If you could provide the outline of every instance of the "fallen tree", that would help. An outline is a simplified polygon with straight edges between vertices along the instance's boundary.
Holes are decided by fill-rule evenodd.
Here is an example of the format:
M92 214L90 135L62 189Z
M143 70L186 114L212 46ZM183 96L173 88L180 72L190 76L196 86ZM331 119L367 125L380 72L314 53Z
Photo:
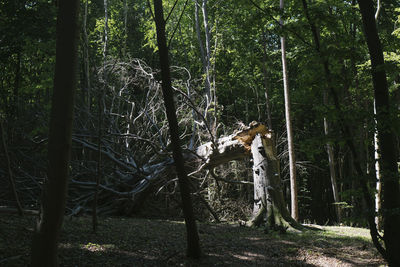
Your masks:
M247 127L228 136L225 136L197 147L194 151L188 151L184 154L186 165L190 172L189 177L207 169L216 180L227 182L252 184L251 182L239 181L231 181L215 175L214 169L218 166L233 160L244 160L252 157L253 165L254 205L252 218L245 224L249 226L257 226L261 224L266 216L268 229L302 229L301 225L292 219L286 207L282 190L279 166L273 132L267 129L265 125L253 122ZM159 163L146 165L139 169L118 159L110 150L102 151L110 160L130 173L129 177L118 172L114 174L119 175L121 183L132 184L129 191L121 192L113 188L114 184L102 184L98 187L102 190L101 194L110 194L120 198L139 199L140 193L144 192L149 186L161 180L167 184L174 176L173 159L169 157ZM83 182L72 179L73 186L89 189L94 189L95 182ZM74 138L75 142L79 143L90 149L96 150L96 147Z

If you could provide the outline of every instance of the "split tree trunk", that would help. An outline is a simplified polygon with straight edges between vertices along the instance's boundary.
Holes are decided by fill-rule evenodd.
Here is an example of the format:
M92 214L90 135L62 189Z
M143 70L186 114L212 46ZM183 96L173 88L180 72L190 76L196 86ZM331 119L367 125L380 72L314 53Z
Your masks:
M251 151L253 159L254 196L254 202L253 218L246 224L250 226L256 226L260 225L266 216L266 228L269 230L299 230L303 229L303 226L295 221L290 215L286 207L283 195L281 177L280 179L279 161L276 155L276 149L274 140L274 136L272 132L268 132L265 134L257 134L254 139L251 145Z
M280 175L279 161L276 155L276 149L273 132L269 131L265 125L257 123L251 123L249 127L243 130L228 136L217 139L215 144L210 142L198 147L196 153L203 161L203 168L211 169L221 164L234 160L242 160L253 155L253 169L255 192L255 209L251 220L246 223L247 226L255 226L260 225L264 218L267 217L267 227L271 229L281 229L300 230L304 227L295 221L287 210L283 195L281 178Z
M267 177L268 163L266 157L265 152L260 134L257 134L253 141L251 145L251 152L253 160L253 172L254 194L254 199L253 216L255 217L259 214L264 205L266 208L267 200L267 191L266 193L267 185ZM264 216L260 216L261 218Z

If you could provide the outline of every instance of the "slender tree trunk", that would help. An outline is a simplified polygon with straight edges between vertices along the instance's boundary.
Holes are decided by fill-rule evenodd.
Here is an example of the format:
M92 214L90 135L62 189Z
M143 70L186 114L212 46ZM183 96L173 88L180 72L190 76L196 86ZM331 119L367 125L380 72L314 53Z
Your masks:
M211 41L210 30L208 20L207 1L209 0L202 0L202 10L203 20L205 35L205 61L206 63L205 70L207 89L206 93L207 99L207 104L208 108L214 109L215 107L215 102L213 89L211 83ZM216 117L211 114L209 115L208 115L210 123L210 127L213 131L214 136L215 135L214 131L215 127L214 122L215 124L215 118Z
M123 49L122 54L125 59L127 52L127 45L128 27L127 23L128 13L128 0L124 0L124 36L125 34L124 38Z
M367 178L365 174L362 170L360 161L355 146L353 139L351 137L352 135L348 124L344 117L336 90L333 85L329 66L328 62L325 58L322 62L324 69L326 81L329 86L329 90L331 94L334 105L338 113L340 125L344 136L346 137L345 141L350 150L351 154L352 164L349 166L353 166L357 174L361 179L359 179L359 185L361 188L367 211L365 215L369 225L371 237L374 244L379 252L385 257L386 253L384 249L379 241L379 234L378 234L375 222L373 206L374 206L372 198L368 189ZM316 46L316 50L321 56L320 51L319 37L315 25L312 23L310 23L311 31L312 31ZM309 21L310 22L310 18L308 14L307 5L306 1L303 1L303 6Z
M16 66L15 76L14 85L14 93L13 91L14 97L14 101L13 106L14 104L14 108L13 112L14 112L13 116L16 118L18 117L19 111L19 95L21 76L21 49L19 49L17 53Z
M386 250L386 258L390 266L400 266L400 211L400 193L399 176L397 162L397 152L394 131L391 121L396 117L390 112L389 95L388 87L384 65L384 57L376 25L373 3L371 0L358 1L363 22L364 30L371 60L372 75L376 114L376 123L380 156L380 161L383 197L383 217L384 239Z
M199 5L197 1L198 0L194 0L195 8L195 24L197 37L199 45L200 55L202 63L204 74L206 71L206 66L207 64L205 58L206 58L204 49L203 42L201 36L200 20L199 15ZM206 94L208 89L209 91L209 86L207 89L207 85L205 82L205 92Z
M332 146L328 141L326 144L326 148L328 156L329 167L330 171L330 176L333 194L334 202L339 203L340 201L339 192L337 184L337 178L335 166L334 151ZM328 65L327 59L324 58L321 52L320 39L317 28L313 21L312 21L308 11L308 6L306 0L302 0L303 8L311 30L314 40L316 52L321 59L322 66ZM323 104L327 107L329 103L328 98L328 88L332 86L329 72L327 72L327 68L324 68L326 81L326 86L323 92ZM324 116L323 120L324 122L324 133L327 138L330 130L328 119ZM339 205L335 205L335 208L338 221L339 223L341 220L341 210Z
M376 130L375 128L374 137L374 152L375 168L376 182L375 203L375 211L376 213L375 220L377 227L378 230L382 230L382 217L381 212L382 204L381 197L382 189L381 174L379 160L380 160L379 153L378 135ZM373 113L376 114L376 111ZM374 104L374 108L375 110L375 106Z
M265 94L264 92L266 104L267 125L269 129L272 129L272 123L271 114L270 101L269 92L268 79L267 60L267 40L265 40L263 47L263 74L264 78Z
M173 151L173 157L175 162L176 170L179 182L180 190L182 201L182 207L184 215L187 234L187 256L193 258L198 258L201 256L201 252L197 227L193 211L189 182L184 165L184 160L181 147L179 135L179 127L176 115L176 111L173 96L173 92L171 82L167 44L165 34L165 22L163 12L162 0L154 0L154 7L157 37L162 80L162 87L167 116Z
M107 78L106 65L108 42L108 0L104 0L104 24L105 22L104 31L103 58L103 72L104 88L100 88L98 95L98 145L97 143L98 149L97 170L96 181L96 185L94 189L94 195L92 215L92 225L93 233L97 231L98 222L97 215L98 190L100 182L102 178L102 153L100 152L102 148L102 143L103 121L103 104L104 100L105 88L107 85Z
M31 266L36 267L51 267L58 266L57 254L58 240L63 220L67 195L69 162L71 147L72 121L73 115L73 100L77 79L76 75L77 65L78 23L79 0L58 0L59 7L57 25L56 59L54 85L54 89L50 122L49 142L48 149L48 164L47 179L44 188L41 209L41 213L33 239L31 255Z
M86 94L86 107L88 115L88 117L90 117L91 105L91 92L90 73L89 52L89 43L87 31L87 26L88 6L88 1L90 0L86 0L85 3L84 9L83 26L83 34L84 44L83 48L84 52L84 65Z
M382 188L381 175L379 159L380 160L379 152L379 148L378 135L376 127L377 123L376 118L376 114L377 116L375 101L374 102L374 121L375 125L374 138L374 152L375 168L376 182L375 205L375 209L376 215L375 220L377 227L378 230L382 230L382 217L381 213L382 203L381 198ZM380 0L377 0L377 9L374 17L377 24L381 6Z
M3 124L3 123L0 118L0 129L1 133L2 145L3 151L6 158L6 162L7 166L9 180L12 192L16 202L16 206L19 214L21 217L23 214L23 209L17 193L14 178L11 167L11 164L7 147L6 140L5 130Z
M288 144L289 164L290 175L291 207L291 216L297 221L299 216L298 211L297 189L296 176L295 158L293 138L292 131L291 117L290 104L289 81L287 67L286 54L286 50L285 37L282 35L280 39L281 43L282 62L283 74L284 89L285 109L286 124ZM284 7L284 0L280 0L280 8L283 13ZM283 29L283 20L281 16L280 21L281 26Z
M337 203L341 202L340 201L339 192L337 184L337 178L335 166L334 150L332 146L328 141L326 144L326 148L328 156L329 167L330 173L330 177L333 195L334 200L335 204L335 209L337 217L337 220L340 224L341 220L341 211L340 207ZM327 138L329 135L329 123L326 117L323 118L324 124L324 133ZM325 106L328 106L328 93L327 88L325 88L323 94L323 101Z
M204 114L208 121L208 124L214 135L215 135L215 125L216 121L215 112L212 112L215 114L209 114L209 109L215 109L215 98L214 100L215 93L212 88L211 81L211 38L208 20L207 4L207 0L202 0L201 4L201 8L203 17L203 23L205 34L205 49L203 43L201 36L200 20L199 15L199 9L200 5L197 0L195 0L195 17L196 31L199 44L201 58L203 66L203 71L205 76L204 89L204 93L206 98L205 109Z
M206 65L205 67L206 83L208 86L208 91L206 92L208 99L209 97L208 101L211 102L214 100L212 99L211 84L210 74L211 66L210 60L211 54L211 46L210 42L211 42L209 25L208 21L207 2L209 0L202 0L202 8L203 20L205 35L205 61Z

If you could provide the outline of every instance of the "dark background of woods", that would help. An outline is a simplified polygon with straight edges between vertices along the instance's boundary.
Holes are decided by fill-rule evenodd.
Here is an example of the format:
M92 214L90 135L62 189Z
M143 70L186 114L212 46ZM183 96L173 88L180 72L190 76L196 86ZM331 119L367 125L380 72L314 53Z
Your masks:
M346 143L352 137L361 166L367 177L371 197L375 192L375 182L373 85L370 70L371 62L363 32L361 16L355 3L344 1L310 2L306 10L300 1L288 1L282 15L277 1L198 1L197 9L194 1L164 1L164 14L170 14L166 23L166 36L169 47L172 81L183 148L185 152L212 139L210 132L217 137L230 134L253 121L270 124L276 133L281 172L286 200L290 201L289 174L279 36L286 36L286 42L297 175L299 221L322 224L339 222L334 208L339 205L342 212L341 224L366 226L361 189L358 184L360 176L354 168L354 158ZM169 218L182 216L175 193L178 189L175 173L168 167L171 147L161 91L156 30L147 1L80 1L80 23L78 81L75 99L69 188L66 215L91 214L93 202L97 197L99 215L134 215ZM35 210L39 205L39 198L46 172L48 131L55 61L56 5L50 1L16 1L0 2L0 110L4 145L0 157L0 206L17 206L8 177L13 176L18 197L24 209ZM206 220L215 219L200 199L205 199L222 220L247 219L251 213L253 198L252 186L245 183L229 183L215 179L205 171L192 174L195 187L194 204L197 219ZM377 24L386 62L385 67L389 87L392 119L390 127L398 133L400 42L398 1L382 1ZM230 181L252 181L251 164L248 160L231 162L215 169L216 175ZM326 144L332 145L340 203L334 204ZM327 83L335 88L342 112L338 114L330 97L323 99ZM315 24L320 43L317 50L310 22ZM321 62L329 62L331 76L328 81ZM341 126L344 120L350 127L350 136L344 135ZM324 118L330 122L329 134L324 133ZM284 29L279 24L280 14L285 22ZM271 116L268 123L267 97ZM93 193L99 178L98 194ZM206 122L199 114L205 114Z

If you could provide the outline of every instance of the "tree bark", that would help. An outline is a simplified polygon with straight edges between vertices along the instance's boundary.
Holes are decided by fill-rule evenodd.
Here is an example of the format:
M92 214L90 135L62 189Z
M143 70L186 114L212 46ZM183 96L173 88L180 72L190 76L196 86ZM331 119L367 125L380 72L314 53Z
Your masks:
M173 97L173 92L171 82L168 51L165 34L165 22L163 12L162 0L154 0L154 8L157 37L162 80L162 87L167 116L173 151L173 156L179 183L180 190L182 201L182 207L184 215L187 234L187 256L193 258L198 258L201 256L201 252L197 227L193 211L189 182L184 165L184 160L180 143L179 126L177 120L175 107Z
M268 128L270 129L274 129L272 127L272 120L270 104L269 88L268 83L268 79L267 60L267 40L264 40L263 49L263 72L264 82L265 92L264 92L266 107L266 113L267 117L266 119Z
M280 39L281 43L282 63L283 76L284 88L285 110L286 124L288 144L289 164L290 177L291 205L291 216L297 221L299 216L298 211L297 189L296 176L295 158L293 138L292 131L291 117L290 104L289 81L287 68L286 53L286 44L285 37L282 35ZM284 0L280 0L280 8L283 13L284 7ZM283 20L281 16L280 21L281 28L283 28Z
M70 155L73 112L73 102L76 83L78 31L78 20L79 0L58 0L59 5L57 25L56 60L54 84L54 89L50 122L50 126L48 152L48 164L47 179L43 190L43 197L41 207L41 213L33 239L31 255L31 266L50 267L58 266L57 254L58 240L63 220L67 195L69 161Z
M328 156L329 167L330 171L330 176L331 182L334 201L335 203L339 203L340 201L337 183L337 178L335 166L334 151L332 146L328 141L326 144L326 148ZM318 55L321 59L321 64L324 66L328 66L328 61L323 56L321 52L320 39L317 28L313 21L312 21L308 11L308 6L306 0L302 0L303 8L311 30L313 37L315 45L315 49ZM327 107L329 102L328 99L328 88L332 86L329 72L327 72L327 68L324 68L326 81L326 86L323 92L323 104ZM324 116L323 120L324 122L324 133L327 138L330 130L328 119ZM335 208L338 222L341 222L341 210L339 205L335 205Z
M375 218L375 222L378 230L382 230L382 217L381 213L382 203L381 199L382 189L381 174L379 160L380 159L379 154L379 149L378 138L376 129L375 128L374 137L374 152L375 168L376 182L375 203L375 210L376 214Z
M290 215L286 207L283 195L282 186L279 169L279 161L276 155L276 150L273 132L269 131L265 133L258 133L254 138L251 145L251 151L253 159L254 196L254 201L253 218L246 224L249 226L255 226L260 225L264 217L266 217L266 228L269 230L275 230L286 231L287 229L294 230L299 230L303 229L303 226L295 221Z
M200 20L199 15L199 7L200 5L197 0L194 0L195 4L195 17L196 31L199 44L200 54L203 67L203 71L205 76L204 89L204 93L206 98L204 115L207 119L209 128L210 128L213 135L215 135L216 125L215 126L216 121L215 110L216 106L215 91L214 93L215 87L213 90L211 83L211 38L209 24L208 20L207 3L208 0L201 0L201 9L203 17L203 21L205 40L205 49L204 49L202 40L201 35ZM209 112L210 109L214 110L214 112L210 113Z
M1 133L2 145L3 151L6 158L6 162L8 171L8 175L11 188L14 197L16 202L16 206L18 211L18 213L21 217L24 214L22 206L17 193L13 174L11 167L11 164L8 151L6 142L5 137L5 130L3 126L3 123L0 118L0 129Z
M86 107L88 115L88 117L90 117L91 105L91 93L90 72L89 51L89 43L87 31L87 27L88 5L88 1L90 0L86 0L85 3L84 7L83 28L83 35L84 43L83 47L84 57L84 66L85 80L86 102Z
M319 38L315 25L312 23L310 23L311 30L315 41L316 49L322 59L326 81L329 86L329 90L331 94L334 105L338 113L340 125L342 131L345 138L346 143L350 150L351 154L352 164L349 165L354 167L357 174L361 179L359 179L359 185L361 188L364 200L365 200L367 210L365 215L369 225L371 237L374 244L379 252L383 255L385 255L385 251L379 241L379 235L377 231L374 217L373 202L368 187L367 182L367 178L365 174L362 170L360 161L355 146L349 126L344 116L335 87L333 85L329 65L327 60L322 58L322 55L320 51L320 47ZM303 7L305 4L305 11L309 21L310 21L308 13L307 6L305 1L303 1Z
M382 203L381 197L382 191L381 174L379 160L380 159L379 152L379 148L378 135L376 127L377 124L376 119L376 106L374 101L374 115L375 119L374 120L375 124L374 139L374 153L375 167L376 183L375 204L375 210L376 214L375 218L375 222L378 230L382 230L382 217L381 213ZM377 9L374 17L377 24L381 6L380 0L377 0Z
M395 140L394 130L391 122L395 115L390 113L389 94L387 80L384 65L384 59L381 44L376 25L373 3L371 0L358 1L363 22L364 30L371 60L372 76L375 102L378 142L380 150L380 161L383 197L383 218L384 240L386 251L386 259L390 266L400 266L400 226L400 195L399 176L397 162L397 152Z
M267 205L266 190L267 186L266 185L267 173L268 167L262 141L260 134L257 134L253 141L251 145L251 150L253 161L253 171L254 193L254 198L253 217L256 217L262 208L262 207Z

